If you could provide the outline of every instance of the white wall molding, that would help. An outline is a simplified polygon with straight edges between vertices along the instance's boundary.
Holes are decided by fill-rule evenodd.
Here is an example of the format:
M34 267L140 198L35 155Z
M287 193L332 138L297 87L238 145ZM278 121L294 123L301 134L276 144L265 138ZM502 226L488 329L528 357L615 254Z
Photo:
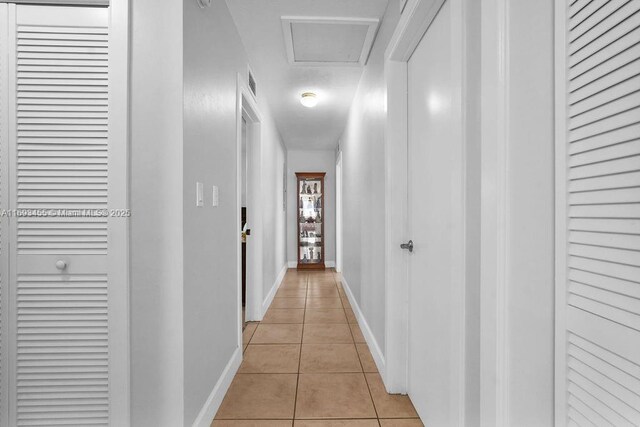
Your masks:
M326 268L335 268L336 266L336 262L334 261L326 261L325 264Z
M481 125L482 152L481 162L481 323L480 374L481 378L480 409L482 426L509 427L509 375L507 270L509 261L508 234L509 221L508 210L508 135L509 131L508 6L508 0L482 0L482 65L482 77L481 82L483 119Z
M263 302L262 309L262 313L260 317L261 321L264 315L270 306L274 298L276 293L280 286L287 272L288 266L284 265L281 270L276 279L271 289L265 298Z
M209 427L217 412L229 387L241 364L242 360L242 346L239 346L234 352L218 381L214 387L205 404L199 413L192 426L195 427Z
M341 283L351 305L361 330L373 357L373 358L380 373L383 378L385 377L386 363L384 355L375 337L350 288L345 278L342 276Z

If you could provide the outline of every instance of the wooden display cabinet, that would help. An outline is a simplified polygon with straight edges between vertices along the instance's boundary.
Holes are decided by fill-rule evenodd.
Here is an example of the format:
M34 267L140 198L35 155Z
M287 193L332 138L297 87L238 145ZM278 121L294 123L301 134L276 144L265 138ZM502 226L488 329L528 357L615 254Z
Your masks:
M325 213L324 206L324 180L326 173L322 172L296 172L298 207L297 211L298 235L298 269L325 269L324 230Z

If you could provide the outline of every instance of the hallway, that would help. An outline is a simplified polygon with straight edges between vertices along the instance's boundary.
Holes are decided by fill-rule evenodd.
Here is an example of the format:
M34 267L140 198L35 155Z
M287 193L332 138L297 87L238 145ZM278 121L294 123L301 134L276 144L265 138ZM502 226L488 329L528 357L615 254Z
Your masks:
M300 272L290 269L287 274L262 322L248 324L244 331L244 360L222 404L212 427L245 427L250 426L281 427L294 425L298 427L315 426L343 427L403 426L410 427L422 425L408 397L387 395L386 391L347 297L340 283L340 275L332 270L321 272Z

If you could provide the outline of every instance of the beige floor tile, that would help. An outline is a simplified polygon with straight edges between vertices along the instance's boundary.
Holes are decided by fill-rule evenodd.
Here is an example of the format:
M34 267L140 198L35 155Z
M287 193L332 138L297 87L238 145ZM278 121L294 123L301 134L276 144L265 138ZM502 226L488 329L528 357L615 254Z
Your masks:
M304 328L303 342L306 344L346 344L353 343L353 339L349 328L347 324L306 324Z
M287 286L307 286L308 281L309 282L306 278L302 277L300 278L285 278L280 285L280 287Z
M242 364L238 372L243 374L254 373L298 373L300 354L300 345L294 344L281 345L271 344L263 344L261 345L249 345L244 355Z
M366 420L357 420L354 419L350 420L294 420L294 427L379 427L377 420L370 419Z
M293 419L295 401L297 374L238 374L234 379L219 409L216 419Z
M214 420L210 427L292 427L292 420Z
M296 344L301 342L303 324L260 324L257 329L251 341L251 344Z
M336 284L334 282L326 281L317 281L315 282L309 282L308 286L307 286L309 290L331 289L335 289L337 290Z
M306 308L343 308L340 298L325 298L307 297L307 303Z
M270 308L296 308L300 309L305 307L305 298L274 298L272 304L271 302Z
M352 309L348 308L346 309L345 310L345 315L346 313L348 323L357 323L357 320L355 315Z
M307 308L304 320L305 323L327 324L334 323L347 323L347 319L343 309L336 309L314 308Z
M307 292L307 296L315 298L317 297L326 298L339 298L339 294L336 287L318 287L314 288L309 288Z
M398 395L391 395L387 393L381 378L379 374L375 373L367 373L366 377L375 405L379 417L384 418L413 418L418 416L408 396Z
M302 349L300 363L300 373L337 373L362 372L362 367L354 344L303 344Z
M306 297L306 288L280 288L276 293L275 298L302 298Z
M323 418L375 418L376 414L363 374L300 374L299 379L296 406L296 419Z
M270 308L265 315L261 323L265 324L274 323L303 323L304 319L305 309L284 309Z
M420 419L380 419L381 426L384 427L424 427L424 425Z
M253 323L247 323L243 331L243 343L247 345L250 341L259 323L255 323L251 322Z
M280 285L279 290L282 289L307 289L307 285L306 281L294 281L290 282L284 282Z
M370 372L374 373L378 371L377 367L369 349L367 343L357 343L356 346L364 372Z
M354 341L357 343L366 343L366 341L361 331L360 327L356 324L350 324L351 329L353 334Z

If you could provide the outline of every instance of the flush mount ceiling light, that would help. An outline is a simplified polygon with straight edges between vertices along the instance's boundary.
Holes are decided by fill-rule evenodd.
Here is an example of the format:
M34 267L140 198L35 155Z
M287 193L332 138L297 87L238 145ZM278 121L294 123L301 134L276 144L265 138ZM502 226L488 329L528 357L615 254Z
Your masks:
M315 93L311 92L306 92L301 95L301 97L300 101L302 105L308 108L312 108L316 106L318 102L317 96Z

